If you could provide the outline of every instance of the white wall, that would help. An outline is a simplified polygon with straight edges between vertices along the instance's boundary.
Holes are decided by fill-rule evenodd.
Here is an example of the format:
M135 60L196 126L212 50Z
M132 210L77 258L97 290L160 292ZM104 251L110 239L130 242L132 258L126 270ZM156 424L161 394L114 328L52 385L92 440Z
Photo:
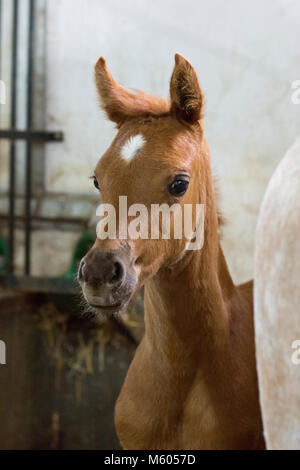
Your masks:
M233 277L238 282L252 276L253 243L258 210L267 183L276 165L299 132L300 107L291 102L291 82L299 78L300 3L296 0L195 0L52 0L47 2L47 124L49 128L62 129L66 136L64 144L50 144L47 149L47 186L50 191L93 192L89 178L99 157L110 143L115 132L111 123L107 122L98 107L93 77L93 62L101 55L105 56L113 76L124 86L136 88L158 95L166 96L174 59L174 52L179 51L189 59L197 70L206 98L206 133L210 143L213 163L221 191L220 201L227 223L224 229L223 244Z

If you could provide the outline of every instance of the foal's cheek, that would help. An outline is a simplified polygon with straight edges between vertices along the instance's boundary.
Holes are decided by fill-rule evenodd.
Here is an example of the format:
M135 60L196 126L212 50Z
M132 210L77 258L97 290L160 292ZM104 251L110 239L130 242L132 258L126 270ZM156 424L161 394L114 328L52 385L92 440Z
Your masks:
M159 271L163 267L168 263L172 249L169 244L169 240L152 240L149 244L146 249L139 251L137 253L135 268L138 278L138 288L142 287L145 283L147 281L154 277Z

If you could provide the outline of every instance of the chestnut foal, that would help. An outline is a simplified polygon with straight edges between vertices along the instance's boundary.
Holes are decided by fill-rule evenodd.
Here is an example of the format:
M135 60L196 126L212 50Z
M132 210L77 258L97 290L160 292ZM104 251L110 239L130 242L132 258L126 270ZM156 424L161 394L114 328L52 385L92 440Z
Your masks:
M78 276L86 301L98 312L107 313L123 309L138 288L145 284L145 336L138 347L116 405L115 422L121 444L126 449L255 449L264 447L258 392L254 343L252 294L252 283L235 286L232 281L220 245L218 230L218 219L208 144L204 138L203 121L203 95L194 69L182 55L176 54L175 65L170 84L170 103L142 93L131 94L113 80L102 56L95 65L96 82L102 106L111 120L117 123L118 132L112 144L99 161L95 170L94 183L100 189L103 203L110 203L118 207L118 195L127 195L129 204L142 203L148 208L154 203L205 204L204 244L201 250L187 250L187 239L122 239L98 239L80 264Z

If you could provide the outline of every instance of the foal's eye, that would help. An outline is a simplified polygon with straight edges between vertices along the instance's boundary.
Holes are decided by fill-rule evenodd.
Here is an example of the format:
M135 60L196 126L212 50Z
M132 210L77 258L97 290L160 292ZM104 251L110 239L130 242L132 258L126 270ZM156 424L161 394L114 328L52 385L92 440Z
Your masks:
M178 178L179 179L175 179L170 185L169 183L168 189L171 194L175 196L183 196L186 192L188 188L190 182L184 179Z
M93 176L93 178L94 186L97 187L95 188L99 190L100 189L99 186L96 176Z

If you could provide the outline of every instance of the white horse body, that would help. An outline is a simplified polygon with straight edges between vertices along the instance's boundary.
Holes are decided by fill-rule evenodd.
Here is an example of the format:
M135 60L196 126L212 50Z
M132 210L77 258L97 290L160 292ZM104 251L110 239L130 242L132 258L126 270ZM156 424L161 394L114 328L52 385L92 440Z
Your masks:
M300 449L300 284L300 137L289 150L278 166L269 184L262 204L257 227L254 282L256 349L260 396L267 449Z

